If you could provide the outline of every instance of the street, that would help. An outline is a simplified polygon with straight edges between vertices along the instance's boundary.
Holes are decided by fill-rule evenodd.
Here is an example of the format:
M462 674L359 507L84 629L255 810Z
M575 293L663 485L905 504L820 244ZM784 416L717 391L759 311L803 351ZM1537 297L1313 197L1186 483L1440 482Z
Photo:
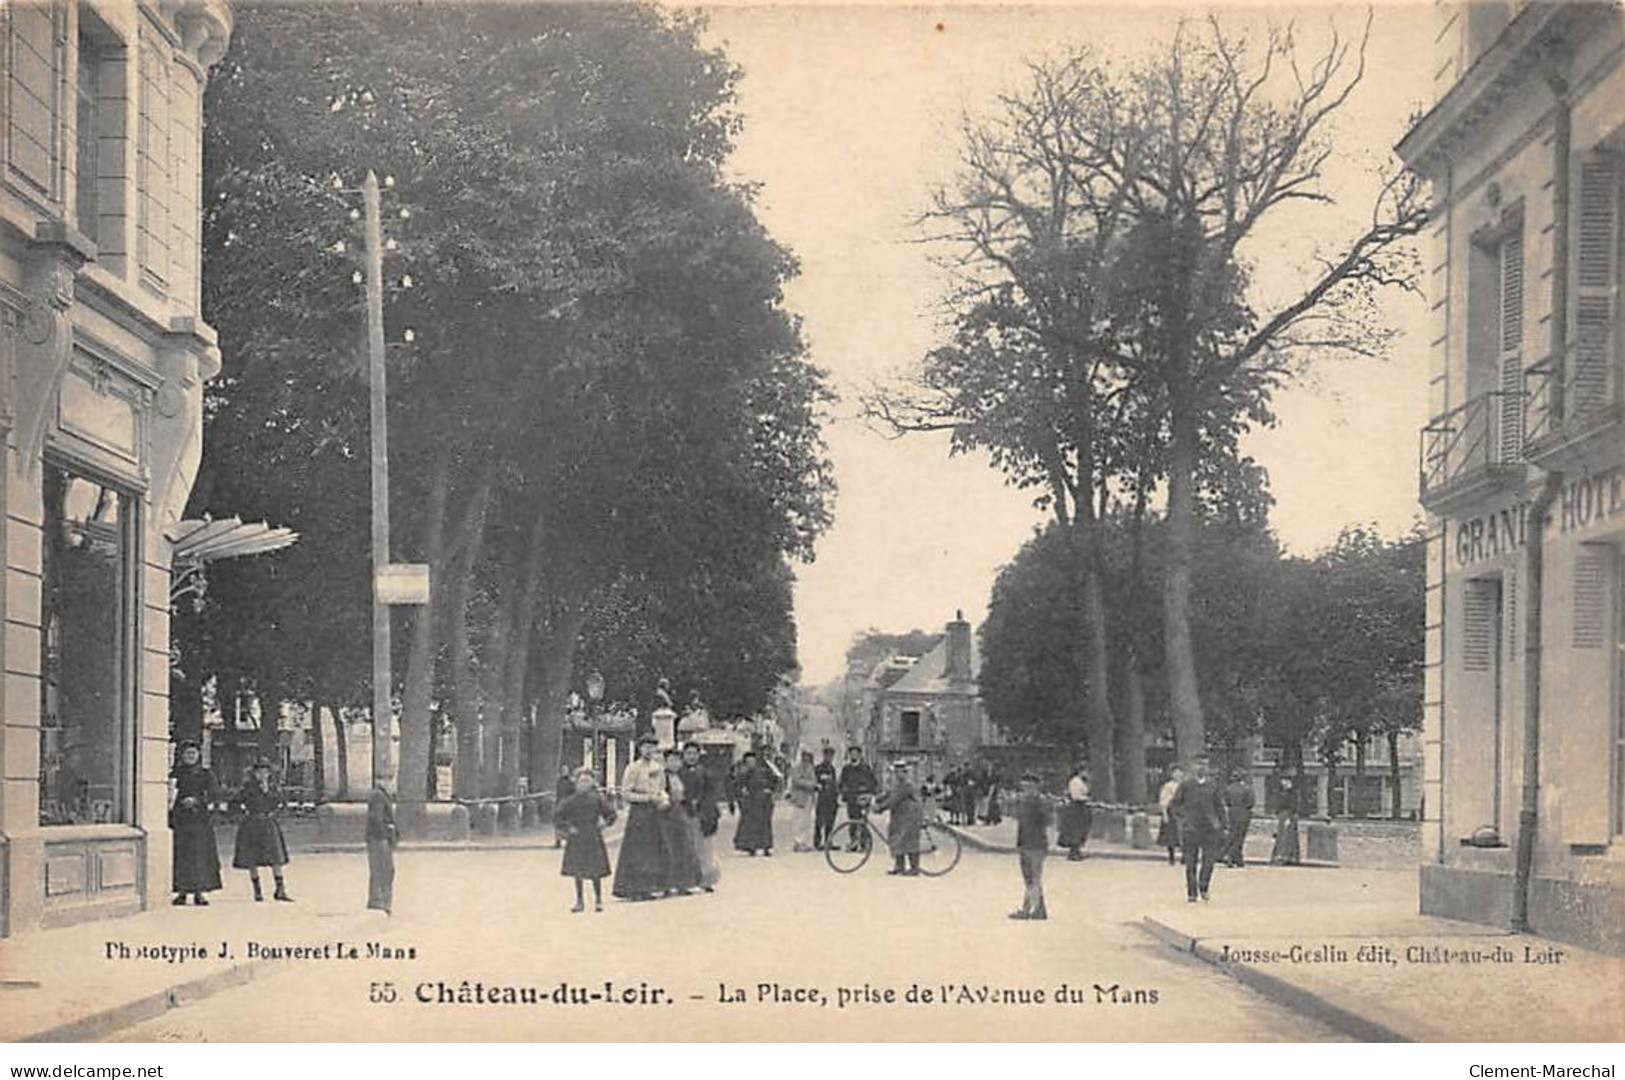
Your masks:
M892 878L878 857L853 876L836 875L818 855L781 853L769 859L725 855L719 892L638 904L607 899L604 913L569 914L570 890L552 850L402 853L395 915L343 937L346 947L312 936L296 905L251 904L238 879L215 902L240 908L234 949L306 945L324 956L284 961L282 971L169 1012L114 1036L120 1041L401 1040L743 1039L804 1040L1325 1040L1339 1037L1330 1029L1276 1006L1206 966L1151 941L1135 924L1152 894L1164 901L1180 892L1179 870L1151 861L1050 861L1047 884L1051 921L1025 924L1005 918L1020 898L1015 858L967 850L959 866L944 879ZM288 875L296 897L318 887L363 894L365 858L354 855L298 856ZM368 942L407 959L367 959Z

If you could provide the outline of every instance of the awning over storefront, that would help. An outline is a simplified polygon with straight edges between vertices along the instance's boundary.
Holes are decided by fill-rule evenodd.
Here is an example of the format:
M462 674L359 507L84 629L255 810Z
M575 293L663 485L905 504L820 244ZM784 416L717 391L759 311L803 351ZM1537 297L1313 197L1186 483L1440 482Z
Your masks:
M185 519L171 529L169 537L173 545L172 557L171 604L188 593L201 593L201 571L205 564L222 559L262 554L283 549L298 541L298 533L291 529L271 526L266 523L245 523L236 516L224 519Z

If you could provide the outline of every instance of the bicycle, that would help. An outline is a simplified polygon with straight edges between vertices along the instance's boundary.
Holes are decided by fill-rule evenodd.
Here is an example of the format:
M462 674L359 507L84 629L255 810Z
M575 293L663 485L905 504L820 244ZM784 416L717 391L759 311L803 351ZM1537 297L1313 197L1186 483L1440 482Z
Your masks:
M832 829L826 840L825 854L828 865L836 872L842 874L854 873L867 863L876 846L876 838L891 851L885 832L871 825L866 816L841 822ZM919 866L920 874L931 877L940 877L950 872L960 861L962 849L959 837L939 820L933 819L922 824L920 839Z

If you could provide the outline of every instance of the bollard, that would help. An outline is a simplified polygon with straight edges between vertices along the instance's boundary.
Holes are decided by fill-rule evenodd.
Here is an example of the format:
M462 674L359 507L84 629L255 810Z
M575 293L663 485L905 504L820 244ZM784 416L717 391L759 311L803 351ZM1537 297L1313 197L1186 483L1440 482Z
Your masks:
M1329 822L1308 822L1305 828L1305 842L1304 857L1311 861L1337 863L1338 857L1337 828Z
M471 815L471 821L473 832L480 836L495 836L497 829L497 812L495 804L487 802L474 803Z
M1146 812L1135 812L1129 816L1129 824L1130 844L1135 849L1148 849L1153 846L1155 834L1151 827L1151 818Z
M497 831L506 834L517 833L520 827L521 809L521 803L514 801L505 801L497 805Z

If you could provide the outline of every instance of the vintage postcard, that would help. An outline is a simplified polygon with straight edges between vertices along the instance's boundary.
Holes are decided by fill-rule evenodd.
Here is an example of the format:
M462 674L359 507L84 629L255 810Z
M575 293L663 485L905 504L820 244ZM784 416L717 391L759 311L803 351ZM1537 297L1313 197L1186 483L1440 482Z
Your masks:
M4 426L0 863L0 1037L11 1042L1616 1042L1625 1010L1625 15L1616 3L1136 4L1123 0L922 4L0 0L0 426Z

